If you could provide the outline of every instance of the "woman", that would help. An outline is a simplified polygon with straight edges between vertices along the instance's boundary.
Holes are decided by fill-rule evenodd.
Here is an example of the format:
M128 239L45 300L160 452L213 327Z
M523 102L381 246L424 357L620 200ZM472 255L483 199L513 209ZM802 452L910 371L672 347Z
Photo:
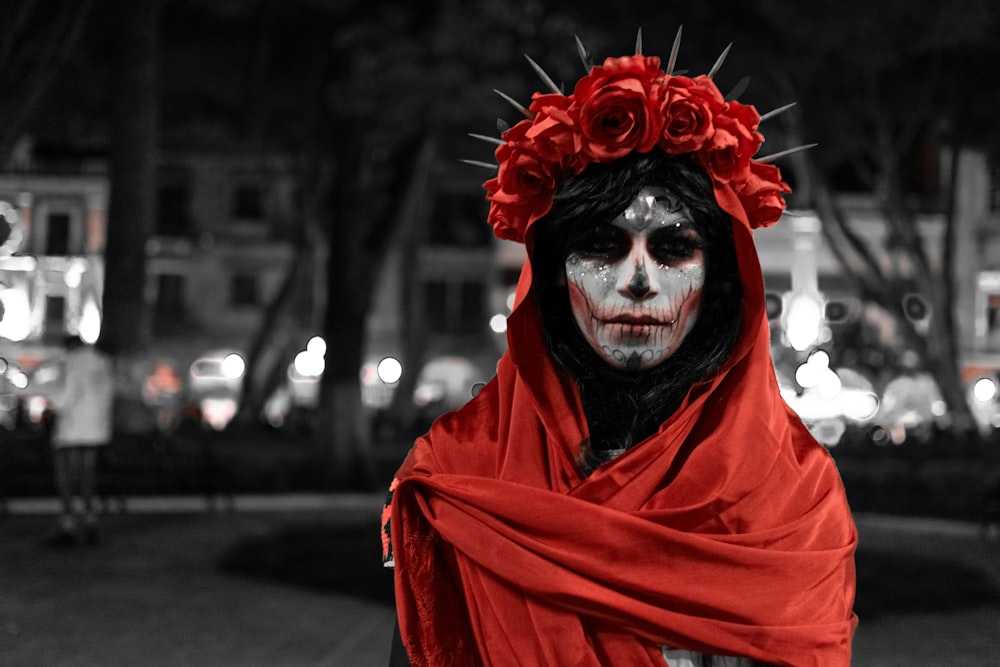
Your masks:
M535 94L526 120L506 131L496 152L499 174L485 184L491 204L490 221L499 237L525 242L529 252L508 326L509 349L499 362L496 377L462 409L444 416L418 441L392 482L384 545L395 569L399 638L413 665L849 665L853 627L855 528L833 460L781 400L771 361L761 273L750 230L777 222L788 190L775 166L751 158L762 142L754 108L724 99L709 77L678 77L638 49L635 56L606 60L577 83L572 94Z
M47 543L54 547L67 547L79 544L95 545L99 540L97 494L98 472L98 449L111 445L113 424L114 378L111 360L95 347L85 344L78 335L69 335L64 340L65 349L63 385L52 398L56 416L51 442L53 450L55 481L61 504L61 511L56 532L47 538Z

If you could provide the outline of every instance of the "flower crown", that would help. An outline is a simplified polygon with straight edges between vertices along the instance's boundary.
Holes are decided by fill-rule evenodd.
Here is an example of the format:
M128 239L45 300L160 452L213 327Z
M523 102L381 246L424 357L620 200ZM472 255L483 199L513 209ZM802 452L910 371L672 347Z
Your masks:
M708 74L691 77L672 73L682 33L678 30L667 67L661 70L659 57L642 55L640 30L635 55L606 59L602 65L594 67L579 38L576 42L588 73L577 82L571 95L566 95L529 56L528 61L552 92L534 93L527 109L503 93L497 92L527 117L512 127L504 129L499 140L474 134L470 136L497 144L495 155L499 168L496 176L483 183L490 206L488 221L499 238L523 243L527 229L550 210L555 192L564 178L580 173L591 163L609 163L633 152L645 153L658 148L671 155L689 154L708 173L720 205L736 196L751 229L775 224L785 207L784 194L791 192L772 159L812 146L803 146L766 157L753 159L765 138L756 130L760 122L794 105L787 105L762 117L753 106L733 101L738 92L723 96L712 79L729 52L728 46ZM472 161L465 161L495 169L495 165Z

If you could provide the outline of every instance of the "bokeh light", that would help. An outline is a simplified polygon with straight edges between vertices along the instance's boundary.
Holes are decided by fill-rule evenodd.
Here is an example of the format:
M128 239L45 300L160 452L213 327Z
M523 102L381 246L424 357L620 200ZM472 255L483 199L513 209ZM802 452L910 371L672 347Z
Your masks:
M296 372L301 376L309 378L317 378L321 376L325 369L325 361L322 355L306 349L298 353L294 358L293 365Z
M785 333L789 343L796 351L803 351L807 349L819 340L823 321L822 304L815 296L805 293L793 295L789 300L785 325Z
M491 330L495 333L500 334L506 332L507 328L507 317L501 314L495 314L490 320L489 325Z
M376 370L379 378L386 384L394 384L399 381L402 376L402 365L398 359L390 356L382 359L377 365Z
M324 339L319 336L314 336L307 342L306 349L309 353L320 357L324 357L327 349L327 345Z
M221 368L223 376L229 379L234 380L240 379L243 375L246 369L246 363L242 356L236 353L232 353L223 358Z
M0 289L0 296L4 309L4 315L0 322L0 336L16 342L25 340L31 334L31 310L27 292L17 288Z
M973 388L973 394L976 399L981 402L989 402L997 395L997 386L995 381L991 378L980 378L975 384Z
M84 303L79 324L78 331L80 337L85 343L92 344L96 343L99 337L101 329L101 315L100 310L94 298L90 296Z

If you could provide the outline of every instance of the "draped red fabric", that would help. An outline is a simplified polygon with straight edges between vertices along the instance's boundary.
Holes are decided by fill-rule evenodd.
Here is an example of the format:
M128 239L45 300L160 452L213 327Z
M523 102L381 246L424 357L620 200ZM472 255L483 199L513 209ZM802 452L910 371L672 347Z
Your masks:
M740 339L727 365L713 380L693 387L679 409L653 435L586 477L574 462L588 430L575 386L546 354L528 266L522 273L517 305L508 322L509 349L499 362L496 377L466 406L439 419L415 445L396 476L390 513L397 611L401 635L414 665L573 665L663 665L661 645L717 655L742 655L778 665L848 666L856 617L853 612L855 530L835 463L781 399L770 356L761 273L752 237L735 194L717 186L716 200L732 217L745 301Z

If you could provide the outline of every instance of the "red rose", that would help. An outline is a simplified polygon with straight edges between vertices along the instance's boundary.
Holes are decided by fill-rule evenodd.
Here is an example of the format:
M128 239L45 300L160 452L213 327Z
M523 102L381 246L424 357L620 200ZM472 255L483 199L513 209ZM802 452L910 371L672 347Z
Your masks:
M760 116L754 106L734 101L730 101L725 103L720 112L723 115L732 118L745 127L751 132L756 132L758 126L760 121Z
M607 57L601 67L591 70L601 69L607 73L618 72L632 73L644 76L652 74L658 77L663 76L660 69L661 59L656 56L648 56L640 54L617 57Z
M499 146L496 152L499 168L497 177L486 182L483 187L488 191L487 199L492 202L490 220L498 237L502 232L522 237L529 223L545 214L551 207L557 177L556 166L540 157L525 144L519 142L514 144L509 143ZM517 136L523 128L515 132L516 127L504 134L505 138Z
M491 201L487 222L492 226L495 236L501 239L523 242L524 232L530 206L504 203L500 201ZM483 186L487 191L487 199L492 200L494 194L500 190L500 183L496 177L485 182Z
M722 182L741 181L749 177L749 168L751 159L763 141L763 137L755 130L760 116L753 107L730 101L714 119L715 130L710 139L696 155L696 159L709 171L714 178Z
M532 121L526 119L519 122L502 133L501 138L504 142L498 146L495 151L495 157L498 163L502 165L513 153L516 150L533 150L532 142L525 137L532 125Z
M545 159L559 164L564 172L573 173L581 171L585 165L581 155L582 141L575 115L571 109L572 98L556 94L536 94L529 109L536 114L534 119L524 133L524 138L531 141L536 152Z
M551 199L556 187L556 177L552 170L552 165L534 153L514 148L507 159L501 162L496 179L499 185L498 189L490 195L489 200L509 203L524 203L546 198Z
M660 59L654 57L630 56L606 60L603 66L592 68L591 72L577 83L573 95L585 157L589 161L605 162L620 158L633 151L647 152L655 146L660 130L656 96L663 74L658 68Z
M665 152L672 154L688 153L700 149L711 136L714 131L713 117L721 110L724 104L724 99L710 78L702 75L694 79L680 76L669 78L664 87L660 109L664 122L659 143Z
M774 165L751 162L749 166L750 176L735 190L746 212L751 229L770 226L777 222L786 206L783 195L791 192L791 188L782 180L779 168Z
M500 239L524 243L525 233L531 217L530 207L508 205L493 203L490 209L487 221L492 226L495 236Z

